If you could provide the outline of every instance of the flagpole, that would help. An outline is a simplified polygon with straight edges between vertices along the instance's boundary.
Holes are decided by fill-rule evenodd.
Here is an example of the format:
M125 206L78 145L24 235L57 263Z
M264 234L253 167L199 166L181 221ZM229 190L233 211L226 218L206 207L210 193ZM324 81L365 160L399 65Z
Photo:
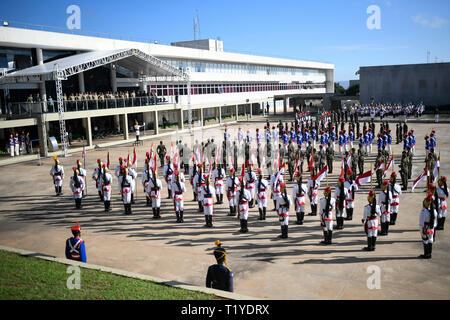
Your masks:
M371 162L371 170L370 168L371 172L371 191L373 188L373 178L372 180L373 172L373 165Z

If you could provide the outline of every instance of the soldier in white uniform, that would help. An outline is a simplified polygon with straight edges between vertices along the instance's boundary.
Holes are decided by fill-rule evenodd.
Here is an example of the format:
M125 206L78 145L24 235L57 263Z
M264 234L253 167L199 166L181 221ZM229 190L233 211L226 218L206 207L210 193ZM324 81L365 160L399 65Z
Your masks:
M437 195L439 198L439 204L437 221L437 225L436 230L444 230L445 218L446 220L447 204L446 199L448 198L449 194L449 190L447 186L446 180L447 180L445 176L443 176L439 179L438 183L439 187L437 189Z
M244 233L248 232L248 220L249 202L251 198L250 192L246 189L244 187L244 183L242 177L239 177L240 187L240 189L236 192L236 196L238 208L238 213L240 221L240 233Z
M149 166L149 160L147 159L146 158L145 163L144 170L143 170L141 182L142 182L143 189L145 190L146 200L146 206L151 206L151 197L149 193L147 192L148 188L148 184L152 177L152 172Z
M209 177L209 175L205 174L204 173L203 178L205 183L202 185L201 190L201 195L203 207L203 211L205 216L205 223L206 221L205 227L213 227L212 221L213 211L214 199L215 193L214 188L210 186Z
M153 218L156 219L161 218L160 214L161 196L162 184L161 180L157 178L157 171L153 171L153 168L152 170L152 179L149 180L148 186L146 192L151 195L150 196L152 200L152 204Z
M86 186L86 179L87 173L85 169L83 167L82 169L82 164L80 160L81 159L77 159L77 164L78 176L82 178L85 186ZM85 195L85 188L83 188L82 193L83 198Z
M353 179L350 175L347 175L347 178L344 184L344 188L346 188L348 192L345 200L346 204L346 216L345 220L352 220L353 214L354 206L356 191L359 189L357 185Z
M101 172L102 164L101 159L97 159L97 166L94 170L92 174L92 178L96 183L96 187L99 195L100 201L104 202L103 201L102 191L101 180Z
M381 226L381 230L380 235L385 236L383 235L388 235L388 231L390 219L391 208L392 194L388 187L389 185L389 181L384 181L382 185L382 190L380 193L378 203L380 207L381 213L381 220L380 218Z
M280 185L280 195L277 201L277 211L281 227L281 233L280 238L288 238L289 213L289 210L292 205L292 201L290 196L288 195L285 184L283 181Z
M132 177L128 174L128 170L123 164L120 171L119 182L119 186L122 194L122 198L124 205L125 210L125 214L128 215L132 214L131 203L131 195Z
M281 184L285 182L284 181L283 175L280 174L277 180L277 177L278 173L276 174L274 174L272 178L271 176L271 183L272 195L274 203L274 210L276 210L278 206L277 202L280 196L281 192Z
M321 227L323 228L324 240L320 243L327 245L332 243L333 221L333 211L335 208L335 198L331 196L331 187L327 186L324 190L324 197L320 199L320 215Z
M172 180L172 176L174 169L169 156L166 156L167 163L164 166L163 172L165 180L167 184L168 192L168 197L169 199L172 198L171 192Z
M191 186L193 191L194 199L193 201L197 201L197 191L194 185L194 179L197 174L198 168L196 162L195 157L192 157L193 165L189 170L189 178Z
M231 167L230 171L230 175L227 180L226 185L227 196L229 203L230 212L227 216L234 216L237 212L237 204L238 206L237 197L237 192L239 185L239 181L238 177L235 176L235 169Z
M259 176L256 182L255 186L257 203L260 217L259 216L259 220L265 220L266 218L267 201L269 186L269 182L265 179L263 177L261 168L258 168L258 174Z
M423 244L424 250L424 254L419 256L420 258L427 259L431 259L432 249L432 245L434 241L434 234L437 223L437 213L434 207L433 200L433 196L430 192L427 196L423 202L423 207L420 216L419 222L420 230L422 237Z
M202 172L202 165L200 162L197 166L198 169L196 174L193 180L194 188L196 189L197 195L197 200L199 208L199 212L203 213L204 211L203 204L202 189L201 189L205 184L204 176Z
M134 196L136 187L136 180L137 176L136 171L132 168L130 163L128 163L129 167L127 168L128 170L128 175L131 176L132 180L131 185L131 203L134 204L135 202Z
M368 245L363 250L370 251L374 251L376 246L376 240L378 233L378 229L379 223L378 219L381 215L380 206L376 202L376 195L374 190L370 190L368 197L368 204L364 207L364 211L362 220L361 220L364 225L365 232L367 236L367 241Z
M347 188L345 188L344 184L345 180L344 177L340 177L334 194L336 211L336 222L337 224L336 229L339 230L343 229L344 221L344 210L346 207L346 202L345 200L348 196L348 192Z
M119 157L119 163L116 167L115 172L115 176L119 179L121 172L121 167L123 164L123 158L121 157ZM121 193L120 190L120 185L118 186L119 190L119 193ZM96 160L99 161L99 160L100 159Z
M50 173L53 179L53 183L55 188L56 196L62 195L62 187L64 176L64 169L62 165L60 165L60 163L56 156L53 157L55 158L53 158L55 162L54 166L51 168Z
M396 183L396 172L392 172L390 179L389 190L392 194L391 208L390 225L395 225L399 208L399 197L402 193L400 185Z
M217 200L217 204L222 204L223 202L223 196L225 188L225 184L224 180L226 176L225 170L221 167L221 164L217 164L217 167L214 169L213 174L214 184Z
M177 169L174 173L174 178L172 184L172 191L174 203L174 208L176 215L177 221L175 222L180 223L184 222L183 218L184 210L184 197L183 193L186 192L185 183L185 182L180 179L180 175Z
M81 209L82 192L84 189L84 181L79 175L79 173L76 167L72 167L74 173L70 180L70 189L72 190L75 203L76 209Z
M247 166L247 170L248 170L245 174L245 188L250 192L251 198L249 204L249 208L253 208L254 206L255 192L256 174L252 171L251 166L251 165L248 161Z
M298 170L295 175L297 179L297 184L294 185L293 189L292 198L294 199L296 216L297 218L297 222L295 222L299 225L303 225L306 203L306 194L307 188L306 184L302 183L302 176L301 174Z
M112 176L109 171L109 168L106 167L106 164L102 164L102 172L101 181L102 187L105 212L107 212L111 211L111 192Z
M307 186L307 192L310 202L311 210L312 212L308 214L311 216L315 216L317 215L318 195L318 190L320 186L320 182L317 182L314 178L313 180L314 176L313 172L311 172L311 177L308 181Z

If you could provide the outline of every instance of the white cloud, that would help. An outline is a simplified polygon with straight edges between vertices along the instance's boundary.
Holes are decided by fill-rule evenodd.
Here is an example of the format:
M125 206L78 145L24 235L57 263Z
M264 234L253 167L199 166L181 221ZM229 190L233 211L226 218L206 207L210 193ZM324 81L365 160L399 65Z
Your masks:
M411 18L415 23L419 24L423 27L438 28L448 23L448 20L445 19L437 16L435 16L431 18L427 18L422 15L423 14L419 14Z

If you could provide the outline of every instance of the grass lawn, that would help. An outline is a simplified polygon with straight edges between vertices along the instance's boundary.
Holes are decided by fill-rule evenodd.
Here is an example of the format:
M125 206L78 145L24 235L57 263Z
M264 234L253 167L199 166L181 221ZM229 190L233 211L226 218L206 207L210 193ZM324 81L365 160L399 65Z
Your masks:
M161 285L148 281L125 277L95 270L81 268L81 289L67 289L66 283L68 278L73 273L66 273L68 266L60 263L42 260L37 258L21 256L21 255L0 250L0 300L30 300L37 299L42 300L53 299L73 300L75 296L77 300L211 300L216 298L215 296Z

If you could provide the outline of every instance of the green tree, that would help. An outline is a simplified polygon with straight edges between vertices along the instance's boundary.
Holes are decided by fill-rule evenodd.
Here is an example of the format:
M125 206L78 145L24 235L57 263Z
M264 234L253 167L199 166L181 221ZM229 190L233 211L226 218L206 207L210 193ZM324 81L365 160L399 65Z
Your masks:
M335 90L334 90L336 94L345 94L345 90L344 87L343 87L338 83L333 84L335 85Z
M350 96L355 96L359 95L360 87L360 85L358 84L353 84L355 85L351 85L346 91L345 89L345 95Z

